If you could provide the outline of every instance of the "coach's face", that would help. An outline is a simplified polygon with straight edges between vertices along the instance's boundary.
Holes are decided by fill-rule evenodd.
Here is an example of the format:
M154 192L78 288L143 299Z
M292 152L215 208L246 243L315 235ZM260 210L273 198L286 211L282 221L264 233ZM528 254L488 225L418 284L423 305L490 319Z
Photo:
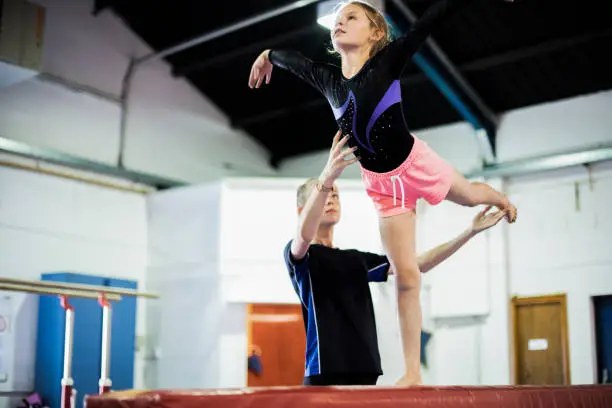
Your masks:
M341 209L338 188L334 183L333 189L328 195L323 211L320 226L333 226L339 222ZM298 215L303 211L303 207L298 207ZM311 195L315 193L313 183ZM305 199L308 200L309 196Z
M335 225L340 221L341 210L338 187L334 184L333 190L329 193L324 209L323 216L321 222L322 225Z

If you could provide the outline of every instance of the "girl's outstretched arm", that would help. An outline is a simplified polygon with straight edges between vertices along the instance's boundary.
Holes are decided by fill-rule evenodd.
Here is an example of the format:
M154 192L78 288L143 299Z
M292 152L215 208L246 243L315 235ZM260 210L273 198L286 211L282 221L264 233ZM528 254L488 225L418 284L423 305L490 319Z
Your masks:
M333 74L331 65L324 63L317 63L307 58L297 51L273 49L275 50L266 50L261 53L253 64L248 86L258 88L265 79L267 85L270 81L273 66L277 66L290 72L309 84L323 94L326 94L325 90L328 86Z

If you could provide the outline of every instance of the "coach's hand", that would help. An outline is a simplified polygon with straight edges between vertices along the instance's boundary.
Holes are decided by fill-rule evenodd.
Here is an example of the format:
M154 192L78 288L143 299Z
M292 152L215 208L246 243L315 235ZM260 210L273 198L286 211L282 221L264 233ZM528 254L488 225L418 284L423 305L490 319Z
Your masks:
M327 188L332 188L335 181L342 173L345 168L359 160L359 157L346 158L353 154L356 149L356 147L346 149L342 149L350 136L345 136L341 138L342 132L339 130L334 137L327 164L324 169L319 178L319 181Z
M486 214L492 208L491 206L487 206L480 212L473 219L471 231L473 235L488 229L495 225L506 215L506 211L496 211L492 213Z

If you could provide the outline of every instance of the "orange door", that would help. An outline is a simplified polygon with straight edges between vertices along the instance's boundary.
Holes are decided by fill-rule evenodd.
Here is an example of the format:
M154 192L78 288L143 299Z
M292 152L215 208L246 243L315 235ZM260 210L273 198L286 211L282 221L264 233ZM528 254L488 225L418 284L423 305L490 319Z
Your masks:
M249 348L249 353L255 352L260 355L262 371L259 376L249 371L247 386L280 386L301 385L304 373L305 351L305 333L300 305L270 304L251 304L249 308L248 318Z

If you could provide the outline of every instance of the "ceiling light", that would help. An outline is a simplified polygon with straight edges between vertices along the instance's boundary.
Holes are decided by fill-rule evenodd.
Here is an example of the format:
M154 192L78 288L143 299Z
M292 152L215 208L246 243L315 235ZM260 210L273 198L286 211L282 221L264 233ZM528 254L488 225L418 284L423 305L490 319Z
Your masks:
M329 30L331 30L334 25L335 17L335 9L338 4L348 2L345 0L329 0L317 3L317 23L322 26ZM369 0L366 2L379 10L384 13L384 0Z

